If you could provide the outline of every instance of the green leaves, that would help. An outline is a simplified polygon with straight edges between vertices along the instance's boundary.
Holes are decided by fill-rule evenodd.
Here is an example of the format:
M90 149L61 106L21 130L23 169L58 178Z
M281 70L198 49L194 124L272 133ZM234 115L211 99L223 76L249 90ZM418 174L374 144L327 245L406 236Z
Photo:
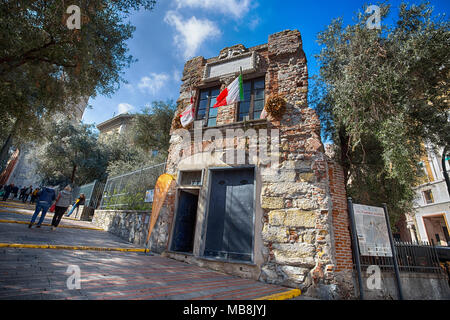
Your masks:
M61 120L54 122L47 123L46 130L47 134L41 142L41 146L36 150L37 168L42 177L44 182L55 185L59 185L73 183L80 185L91 182L96 179L103 180L106 178L105 170L108 160L97 142L97 135L93 131L93 126L61 119Z
M316 56L320 64L320 71L314 82L311 99L322 121L325 133L340 147L342 163L346 172L348 192L354 199L377 205L386 201L396 215L410 210L413 197L412 188L417 181L416 168L423 151L422 145L426 140L437 146L444 146L450 142L448 91L450 27L448 20L433 16L431 7L427 2L420 5L401 4L398 17L392 26L387 25L386 18L390 13L388 4L380 4L382 15L382 31L370 30L365 26L366 15L359 13L354 24L344 27L341 19L334 20L317 38L323 50Z
M0 8L0 79L0 101L3 116L10 125L0 127L0 139L8 136L11 125L18 120L21 129L15 132L17 138L30 141L40 127L42 118L51 116L57 112L68 112L70 104L77 104L81 100L98 94L111 95L123 80L121 76L123 72L134 60L128 52L126 41L131 38L134 28L125 20L131 10L152 9L155 4L155 0L128 0L124 1L106 0L82 0L75 2L81 13L81 29L69 29L66 24L68 16L66 9L73 3L57 0L23 0L19 1L2 1Z
M173 101L170 100L166 102L160 101L153 102L150 108L145 109L142 114L136 114L135 121L132 130L134 143L145 151L150 152L156 149L159 153L167 155L170 144L170 131L172 120L177 108Z

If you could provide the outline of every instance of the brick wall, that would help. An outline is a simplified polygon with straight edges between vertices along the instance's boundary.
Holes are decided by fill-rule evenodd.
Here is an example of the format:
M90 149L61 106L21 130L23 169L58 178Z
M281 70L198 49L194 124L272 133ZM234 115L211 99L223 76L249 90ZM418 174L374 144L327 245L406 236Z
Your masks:
M354 296L353 267L350 227L347 206L347 198L344 179L343 168L338 164L328 160L328 175L331 198L332 198L332 225L334 237L335 257L335 262L336 264L334 269L335 279L339 284L341 291L341 297L346 298L350 298Z
M332 196L332 202L333 208L332 212L333 220L333 229L336 247L336 271L348 270L352 270L352 262L351 239L349 228L349 221L347 207L347 203L343 171L342 167L333 162L328 162L328 171L330 187L330 192Z

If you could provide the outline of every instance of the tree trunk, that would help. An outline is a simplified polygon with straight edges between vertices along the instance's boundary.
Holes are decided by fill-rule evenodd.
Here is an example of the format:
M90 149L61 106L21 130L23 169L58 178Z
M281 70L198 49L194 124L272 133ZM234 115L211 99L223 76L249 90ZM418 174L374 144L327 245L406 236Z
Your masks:
M75 175L77 167L77 165L74 165L73 168L72 172L71 181L72 186L74 185Z
M447 171L446 164L446 160L445 160L448 150L448 146L445 146L442 155L442 165L444 178L446 182L447 188L447 190L450 196L450 179Z
M345 128L341 127L339 131L340 149L340 161L343 168L344 179L344 183L347 188L347 185L350 173L350 161L348 153L349 151L348 136L346 132Z
M9 157L9 153L10 147L11 147L13 142L13 138L17 129L19 121L17 118L10 132L1 149L0 154L0 173L5 169L7 161L8 161Z

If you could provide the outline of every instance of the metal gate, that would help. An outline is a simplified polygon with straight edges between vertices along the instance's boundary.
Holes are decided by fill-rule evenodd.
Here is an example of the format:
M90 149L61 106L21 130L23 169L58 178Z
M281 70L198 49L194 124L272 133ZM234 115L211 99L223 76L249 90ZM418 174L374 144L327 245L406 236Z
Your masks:
M83 193L86 197L84 206L95 209L99 206L102 196L105 184L97 180L96 180L88 184L78 187L74 188L72 195L72 203Z

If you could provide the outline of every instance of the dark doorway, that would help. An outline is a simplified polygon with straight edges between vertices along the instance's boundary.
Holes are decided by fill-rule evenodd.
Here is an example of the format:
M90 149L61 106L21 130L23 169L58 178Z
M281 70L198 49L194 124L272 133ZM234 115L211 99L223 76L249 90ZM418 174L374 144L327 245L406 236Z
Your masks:
M254 198L254 168L247 168L245 169L211 170L211 176L209 205L204 256L230 260L249 261L253 261L253 248L254 210L253 206Z
M195 233L196 217L198 201L198 190L186 191L180 189L179 194L178 207L175 219L175 223L172 240L172 251L189 253L193 252L194 237Z

